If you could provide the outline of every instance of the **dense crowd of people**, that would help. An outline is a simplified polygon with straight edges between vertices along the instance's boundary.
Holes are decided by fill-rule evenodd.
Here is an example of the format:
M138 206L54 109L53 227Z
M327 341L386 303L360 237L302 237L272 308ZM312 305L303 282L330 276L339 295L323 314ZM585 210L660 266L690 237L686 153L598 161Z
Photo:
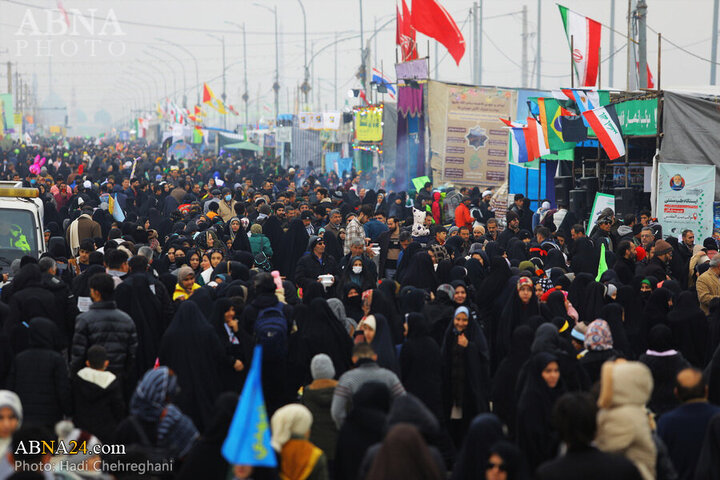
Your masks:
M534 213L528 199L518 193L501 216L493 206L494 192L465 187L441 193L430 183L411 193L379 171L327 173L313 166L282 168L276 160L228 155L169 161L154 145L47 142L38 146L17 145L1 154L0 177L37 189L43 204L46 253L32 255L16 225L0 226L0 245L17 256L6 259L0 302L0 479L18 478L398 479L700 479L720 478L720 261L717 238L697 239L690 228L679 238L667 237L648 209L621 217L608 208L592 226L560 200L555 207L545 200ZM263 347L261 380L277 468L229 465L221 452L257 344ZM51 454L21 448L29 441L58 441L126 447L126 455ZM104 465L155 462L172 460L165 472L109 471ZM38 155L48 159L40 169L32 168Z

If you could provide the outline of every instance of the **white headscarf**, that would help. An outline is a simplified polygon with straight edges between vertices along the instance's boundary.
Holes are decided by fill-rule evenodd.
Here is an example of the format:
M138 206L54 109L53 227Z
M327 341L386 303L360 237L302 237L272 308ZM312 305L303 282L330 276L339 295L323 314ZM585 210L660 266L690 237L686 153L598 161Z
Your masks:
M313 420L312 414L308 408L299 404L289 404L278 409L272 417L271 422L272 435L271 444L276 451L280 452L285 443L289 441L293 435L298 436L305 436L311 428Z

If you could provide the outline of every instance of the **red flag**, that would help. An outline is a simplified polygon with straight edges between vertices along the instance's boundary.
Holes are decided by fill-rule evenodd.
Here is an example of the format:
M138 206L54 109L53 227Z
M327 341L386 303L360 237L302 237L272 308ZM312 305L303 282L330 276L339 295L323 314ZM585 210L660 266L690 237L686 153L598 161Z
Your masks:
M465 52L465 42L462 34L457 25L448 12L434 0L413 0L412 17L412 26L415 30L435 39L446 47L458 65Z
M62 4L60 0L58 0L57 3L58 10L60 11L64 18L66 24L69 29L70 26L70 21L67 12Z
M647 88L650 89L655 88L654 81L651 71L649 63L646 63L647 79ZM639 76L639 62L636 62L636 68L638 72L638 78Z
M400 42L402 49L402 60L406 61L418 59L417 58L416 31L412 24L412 16L406 4L405 0L402 0L403 9L402 20L402 24L400 34Z
M398 5L396 5L396 45L401 45L401 34L403 26L403 18L401 14L400 9Z
M205 82L203 90L203 103L208 103L212 101L215 98L213 93Z

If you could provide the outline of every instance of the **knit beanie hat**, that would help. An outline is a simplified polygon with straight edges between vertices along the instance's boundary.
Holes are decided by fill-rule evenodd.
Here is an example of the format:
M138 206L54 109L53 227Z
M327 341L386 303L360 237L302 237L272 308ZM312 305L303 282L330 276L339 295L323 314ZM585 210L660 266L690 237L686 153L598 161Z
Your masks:
M178 282L179 282L185 279L189 276L194 274L194 272L191 267L187 265L182 265L178 270L177 276Z
M15 393L11 391L7 390L0 390L0 408L9 407L13 412L18 420L18 429L21 426L23 418L23 411L21 402L19 396Z
M657 256L666 254L671 252L672 251L672 247L667 241L663 240L657 240L655 243L655 255Z
M311 372L313 380L324 379L331 379L335 377L335 371L331 358L326 354L322 353L314 356L311 362Z

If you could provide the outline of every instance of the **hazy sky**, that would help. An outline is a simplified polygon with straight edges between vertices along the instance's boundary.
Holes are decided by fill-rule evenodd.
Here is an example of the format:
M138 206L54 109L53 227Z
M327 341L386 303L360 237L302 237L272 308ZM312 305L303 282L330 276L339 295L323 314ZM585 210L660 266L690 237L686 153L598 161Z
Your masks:
M94 9L95 23L92 34L78 24L77 34L46 35L62 28L62 22L47 25L47 15L58 19L57 0L0 0L0 92L6 91L6 61L11 61L28 82L36 75L41 99L46 98L49 90L49 60L52 64L52 90L69 102L74 87L78 106L90 116L103 106L117 119L133 107L165 96L165 82L169 91L184 88L180 63L164 52L174 55L184 64L189 105L196 99L195 63L187 53L158 39L164 39L183 45L198 58L200 82L207 81L218 96L222 93L222 54L220 41L207 34L225 35L228 103L243 111L241 96L244 90L242 35L237 27L226 22L245 23L247 34L247 71L251 120L259 113L269 117L273 107L272 85L275 73L275 50L273 14L262 6L277 7L280 36L280 109L283 113L295 100L295 88L303 81L303 20L298 0L235 0L184 0L62 1L72 23L76 8L89 18ZM534 85L538 1L526 0L484 0L483 85L521 86L522 8L527 4L530 87ZM359 2L354 0L303 0L307 14L308 52L314 42L315 51L332 43L337 38L352 37L337 44L337 102L340 108L348 101L347 90L358 85L355 75L360 62L360 33ZM648 0L648 25L700 57L710 58L713 1L709 0ZM555 2L542 0L542 87L548 89L569 86L569 50ZM366 41L376 26L392 20L371 44L373 65L380 69L381 63L394 80L395 44L395 2L388 0L363 0L364 33ZM703 86L709 84L710 63L690 56L667 43L663 45L662 86ZM439 79L452 82L471 83L471 0L442 0L464 33L468 47L459 67L440 45ZM335 108L335 51L331 46L315 57L313 103L323 108ZM610 26L611 0L566 0L566 6ZM603 87L625 88L625 49L616 54L614 82L609 83L608 62L603 63ZM648 30L648 58L653 74L657 76L657 35ZM616 0L615 28L624 33L626 28L627 1ZM602 28L602 58L610 55L610 30ZM418 34L421 55L427 54L427 38ZM615 34L616 50L626 42L621 34ZM431 66L434 71L434 42L430 44ZM42 35L29 35L33 29L33 21Z

